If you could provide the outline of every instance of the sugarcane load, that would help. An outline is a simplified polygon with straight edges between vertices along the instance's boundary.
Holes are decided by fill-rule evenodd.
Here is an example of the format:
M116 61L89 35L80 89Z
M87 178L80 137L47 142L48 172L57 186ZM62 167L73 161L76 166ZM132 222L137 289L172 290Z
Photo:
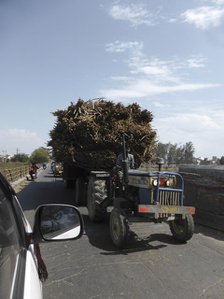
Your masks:
M131 150L135 157L136 166L138 166L144 161L149 161L152 156L152 150L155 144L155 140L156 134L151 125L153 116L150 111L141 109L139 105L135 103L125 106L123 104L105 100L91 100L85 101L80 99L75 103L71 103L67 109L54 112L53 114L57 119L54 127L50 134L51 139L48 145L52 147L54 158L59 161L64 161L68 163L74 162L79 167L87 169L111 169L114 165L117 156L122 149L122 134L125 133L128 137L128 143L131 147Z

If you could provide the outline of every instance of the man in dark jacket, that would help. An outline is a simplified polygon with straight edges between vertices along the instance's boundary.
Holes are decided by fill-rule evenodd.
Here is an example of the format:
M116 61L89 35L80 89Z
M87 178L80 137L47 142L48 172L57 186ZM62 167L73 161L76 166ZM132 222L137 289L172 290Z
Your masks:
M130 153L130 148L128 145L126 154L128 162L128 167L132 169L135 167L134 156L134 155ZM122 167L122 163L124 160L123 153L120 153L117 158L116 165Z

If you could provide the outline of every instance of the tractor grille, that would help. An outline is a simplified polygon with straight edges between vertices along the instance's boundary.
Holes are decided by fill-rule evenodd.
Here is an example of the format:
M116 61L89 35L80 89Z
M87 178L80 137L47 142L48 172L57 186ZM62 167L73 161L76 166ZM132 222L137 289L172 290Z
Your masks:
M178 191L168 191L160 190L159 193L159 202L161 205L172 206L180 206L181 204L181 197L182 193Z

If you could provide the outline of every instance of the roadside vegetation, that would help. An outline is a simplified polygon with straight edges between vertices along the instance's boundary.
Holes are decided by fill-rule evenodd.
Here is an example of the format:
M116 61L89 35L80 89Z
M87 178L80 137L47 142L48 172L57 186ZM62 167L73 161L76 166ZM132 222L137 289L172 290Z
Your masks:
M5 157L0 158L0 170L7 178L10 182L17 180L18 178L26 176L27 173L28 175L30 164L34 163L39 164L48 163L48 162L50 158L49 150L42 147L33 151L31 155L29 157L27 154L21 153L16 154L9 160L10 159L5 159Z

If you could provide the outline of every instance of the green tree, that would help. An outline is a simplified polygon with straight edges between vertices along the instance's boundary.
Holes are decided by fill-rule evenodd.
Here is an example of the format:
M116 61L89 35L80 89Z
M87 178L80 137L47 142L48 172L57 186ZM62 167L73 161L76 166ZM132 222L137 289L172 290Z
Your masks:
M178 158L177 157L178 151L177 144L173 144L169 143L167 157L167 163L169 164L173 164L177 163Z
M40 148L39 148L33 151L30 157L30 162L33 163L33 162L40 163L45 163L49 161L49 153L48 149L42 147Z
M224 157L223 155L220 159L220 165L224 165Z
M160 142L157 144L156 151L156 156L159 157L163 158L167 164L179 164L181 163L185 164L189 164L193 163L194 157L194 147L192 142L187 142L186 144L182 145L167 143L164 144Z
M168 143L166 144L159 142L158 143L156 149L156 156L162 158L166 161L167 161L168 149L169 145Z
M29 157L28 155L23 153L18 153L20 154L15 154L11 159L12 162L21 162L25 163L29 161Z
M195 150L192 142L187 142L183 147L183 163L190 164L192 164L194 159L194 154Z

